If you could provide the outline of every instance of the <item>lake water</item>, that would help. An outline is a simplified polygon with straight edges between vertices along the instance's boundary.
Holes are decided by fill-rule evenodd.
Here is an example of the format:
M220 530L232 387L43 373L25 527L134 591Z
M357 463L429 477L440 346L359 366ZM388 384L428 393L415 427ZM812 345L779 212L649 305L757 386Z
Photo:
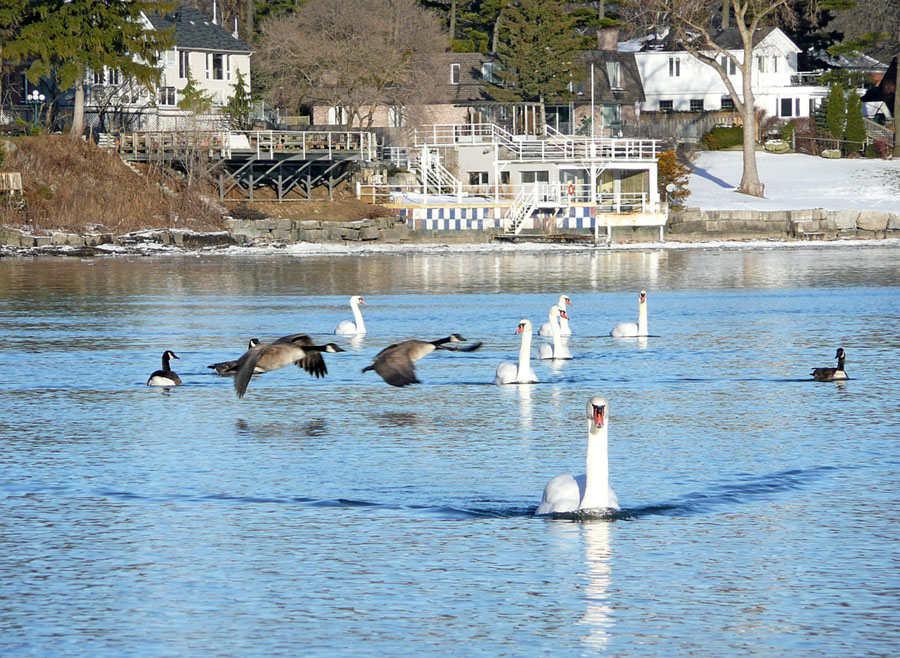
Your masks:
M0 267L0 656L207 656L384 655L886 656L900 653L900 387L900 249L846 248L717 251L383 254L355 257L1 259ZM610 478L624 512L616 521L577 522L532 517L546 482L557 473L584 471L586 399L597 392L610 399ZM305 331L324 340L340 320L351 318L348 297L362 293L368 335L360 341L336 337L347 353L326 355L329 375L318 381L294 366L254 378L243 401L206 365L242 354L248 340ZM493 387L496 365L517 356L517 322L524 316L539 324L560 293L571 294L572 361L535 364L539 385ZM438 338L454 331L485 344L476 353L434 353L418 363L421 384L397 390L363 368L380 348L407 337ZM651 338L638 342L607 337L614 322L637 319L637 290L647 288ZM838 346L847 349L848 383L809 382L810 367L831 365ZM167 348L185 385L169 390L144 386Z

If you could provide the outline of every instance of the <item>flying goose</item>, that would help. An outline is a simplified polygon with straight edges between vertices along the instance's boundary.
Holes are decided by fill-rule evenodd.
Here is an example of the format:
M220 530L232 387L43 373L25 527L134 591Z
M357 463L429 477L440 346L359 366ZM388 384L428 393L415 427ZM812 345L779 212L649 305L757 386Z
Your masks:
M245 394L253 373L259 373L273 371L294 363L316 377L324 377L328 372L321 352L335 353L346 351L333 343L322 345L314 345L310 336L306 334L295 334L280 338L268 344L261 344L251 348L237 360L234 387L237 397L242 398Z
M366 303L361 296L355 295L350 298L351 309L354 317L354 321L346 320L340 322L335 329L334 334L339 335L362 335L366 334L366 330L362 315L358 305L365 305Z
M835 357L838 361L836 368L822 367L813 369L811 373L815 381L827 381L844 380L849 379L844 369L845 365L845 352L843 348L838 348Z
M232 360L213 364L206 367L214 370L218 375L234 375L237 370L237 360ZM248 350L260 344L260 340L257 338L251 338L248 345Z
M170 367L170 358L179 359L172 351L166 350L162 355L162 369L154 371L150 376L147 382L147 386L163 386L165 387L183 385L181 379Z
M386 347L377 354L371 364L362 369L362 373L373 370L392 386L401 387L414 383L420 383L416 376L414 363L437 349L470 352L476 350L481 346L481 342L465 347L460 347L451 344L467 341L460 335L454 333L447 337L432 341L410 340Z

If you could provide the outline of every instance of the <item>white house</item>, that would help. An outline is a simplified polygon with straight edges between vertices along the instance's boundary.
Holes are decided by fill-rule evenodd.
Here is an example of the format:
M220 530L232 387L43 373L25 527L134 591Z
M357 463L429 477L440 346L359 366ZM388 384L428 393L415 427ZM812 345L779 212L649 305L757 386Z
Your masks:
M643 85L646 100L641 109L648 111L689 111L693 112L727 110L733 109L733 102L718 72L711 66L682 50L671 50L655 42L645 41L639 44L635 56ZM811 116L827 94L828 88L806 83L798 70L797 56L800 50L778 27L759 28L754 38L752 80L756 107L770 115L786 119ZM743 61L743 45L737 29L731 28L720 33L716 39L717 44L735 56L738 61ZM729 76L736 90L742 95L741 70L723 55L719 55L718 59L725 62ZM634 42L620 44L620 50L636 50Z
M89 122L108 128L108 124L117 124L121 127L169 128L178 125L167 120L160 123L160 116L178 117L177 103L190 75L197 89L207 92L212 99L214 108L224 106L233 94L239 70L248 92L250 88L250 63L252 49L233 32L218 24L199 10L188 7L180 7L165 15L142 15L142 21L147 30L173 30L174 46L160 55L161 74L158 86L152 90L132 82L115 70L89 71L85 79L86 113Z

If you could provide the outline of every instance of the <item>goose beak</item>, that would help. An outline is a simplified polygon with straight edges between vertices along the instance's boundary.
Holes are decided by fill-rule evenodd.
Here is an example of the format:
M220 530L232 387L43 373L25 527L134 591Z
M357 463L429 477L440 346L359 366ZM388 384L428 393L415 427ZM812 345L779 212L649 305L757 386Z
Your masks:
M601 406L593 406L593 423L596 428L603 428L605 419L605 408Z

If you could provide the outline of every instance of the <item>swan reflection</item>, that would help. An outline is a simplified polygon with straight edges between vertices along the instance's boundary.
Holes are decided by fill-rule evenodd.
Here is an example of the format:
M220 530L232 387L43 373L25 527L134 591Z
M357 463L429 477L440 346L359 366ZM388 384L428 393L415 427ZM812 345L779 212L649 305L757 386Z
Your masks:
M584 539L585 552L586 576L585 596L586 610L580 621L585 627L585 633L582 638L583 643L594 650L604 650L609 642L614 621L610 601L611 570L610 566L611 556L610 538L611 524L607 521L594 521L580 524Z
M519 402L519 421L522 431L532 429L532 393L534 386L529 384L521 384L514 386L517 390Z
M361 351L365 344L365 334L358 334L352 336L349 341L350 347L357 351Z

